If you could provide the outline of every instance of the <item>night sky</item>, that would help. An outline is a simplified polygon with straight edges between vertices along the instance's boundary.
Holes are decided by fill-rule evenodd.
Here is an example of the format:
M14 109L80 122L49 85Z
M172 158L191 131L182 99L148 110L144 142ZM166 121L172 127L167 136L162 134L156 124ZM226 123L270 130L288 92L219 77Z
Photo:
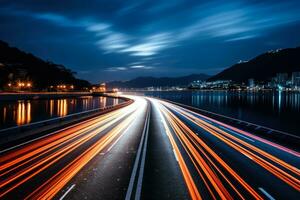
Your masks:
M177 76L198 73L214 74L231 65L241 60L248 60L261 53L274 49L300 46L300 0L280 1L206 1L196 0L192 1L184 0L115 0L92 1L66 0L61 1L47 0L18 0L0 0L0 39L10 44L35 55L58 64L62 64L78 73L78 77L86 79L94 83L110 80L125 80L140 76Z

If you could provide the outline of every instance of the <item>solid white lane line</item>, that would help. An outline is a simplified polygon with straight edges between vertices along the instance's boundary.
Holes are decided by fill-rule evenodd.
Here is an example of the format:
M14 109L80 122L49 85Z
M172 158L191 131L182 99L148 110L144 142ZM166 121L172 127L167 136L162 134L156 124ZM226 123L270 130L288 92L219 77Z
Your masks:
M125 132L126 133L132 125L134 123L131 123L123 132L123 134L117 138L117 140L115 140L115 141L108 149L105 153L105 154L109 152L117 143L121 138Z
M73 184L60 198L59 200L63 200L66 196L75 186L75 184Z
M275 198L270 195L267 191L260 187L258 189L263 193L264 193L266 197L267 197L271 200L275 200Z
M146 132L146 123L143 130L143 132L140 143L138 149L137 154L134 165L132 173L130 179L128 188L126 194L125 200L130 200L131 198L132 190L133 192L134 183L138 168L138 166L140 159L142 151L142 148ZM147 115L146 117L148 117L148 112ZM147 118L146 120L148 120Z
M148 113L146 125L146 130L145 141L143 149L143 153L140 167L139 175L138 179L136 192L135 199L138 200L140 199L142 187L142 184L144 172L145 160L146 156L147 144L148 139L149 125L150 113L148 110Z

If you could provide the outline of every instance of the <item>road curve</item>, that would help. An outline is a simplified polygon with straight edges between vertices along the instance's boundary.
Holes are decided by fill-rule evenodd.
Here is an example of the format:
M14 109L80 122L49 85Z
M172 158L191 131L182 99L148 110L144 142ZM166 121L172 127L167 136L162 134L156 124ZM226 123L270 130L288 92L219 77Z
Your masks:
M103 197L113 195L116 190L119 197L125 196L127 186L130 178L130 174L138 145L141 138L141 134L144 126L148 107L146 100L141 98L135 98L135 102L128 106L120 109L83 122L37 139L27 142L23 145L19 145L2 151L0 157L0 199L39 199L66 198L69 192L76 189L80 194L88 192L83 190L87 184L83 184L90 174L82 175L82 173L87 173L92 168L97 173L113 177L116 175L112 172L118 171L118 177L125 177L115 179L119 183L112 182L110 178L103 182ZM126 165L122 166L126 170L114 170L106 165L114 166L118 161L119 157L119 152L124 152L121 157L125 157L124 162ZM88 191L99 191L96 184ZM83 194L84 198L93 196ZM77 195L78 199L82 199L80 195Z
M0 199L300 199L300 169L300 153L229 125L171 103L156 99L143 97L129 96L135 101L131 105L71 126L25 143L7 149L0 152Z

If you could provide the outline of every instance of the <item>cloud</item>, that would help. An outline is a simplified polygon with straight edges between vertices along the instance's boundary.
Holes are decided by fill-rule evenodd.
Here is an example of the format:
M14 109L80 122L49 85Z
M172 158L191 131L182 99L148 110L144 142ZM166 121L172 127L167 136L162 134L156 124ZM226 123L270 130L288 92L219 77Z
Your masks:
M97 23L99 24L94 24L87 27L88 32L89 31L96 32L101 32L107 30L110 26L109 24L101 23Z
M131 65L133 66L125 67L111 67L104 70L105 71L113 72L120 71L138 70L146 70L153 69L155 68L151 66L139 65Z
M149 57L157 54L164 50L178 46L184 41L189 40L204 40L220 38L227 42L249 39L263 35L265 30L300 20L299 9L293 8L293 4L276 2L272 4L262 3L243 3L238 1L228 2L211 1L211 2L191 7L187 10L178 10L178 14L172 14L166 19L163 18L153 22L144 24L145 33L137 31L126 33L126 30L117 30L117 27L111 22L102 21L97 18L84 16L72 18L53 12L36 12L16 9L12 10L14 14L21 15L30 16L36 19L49 21L60 26L73 27L82 27L87 31L95 34L98 39L94 43L106 53L123 53L135 56ZM176 9L178 5L183 6L184 1L175 1L158 4L154 4L146 10L152 15L163 12L169 9ZM140 2L132 2L128 5L120 9L118 13L122 11L124 15L128 11L142 13L142 10L136 9L144 4ZM158 30L154 27L161 27L169 24L177 24L173 28Z
M138 69L145 68L145 66L143 65L134 65L132 66L129 67L133 69Z
M129 67L132 69L152 69L155 67L141 65L134 65Z
M124 48L128 48L129 44L126 42L128 42L128 38L126 35L119 33L115 33L111 32L111 33L107 35L102 39L97 42L97 45L108 53L113 52L117 52L123 50Z
M111 74L112 77L120 73L110 73L116 71L128 74L158 73L163 67L168 68L160 75L172 75L182 73L188 69L192 72L198 72L198 70L205 70L207 66L225 66L229 65L237 60L252 57L265 51L272 41L272 48L293 46L299 43L299 39L300 7L300 2L295 0L285 1L274 0L270 1L247 1L237 0L227 1L223 0L199 1L168 0L160 2L140 0L118 1L91 1L87 7L75 1L62 7L60 3L47 1L40 2L31 0L25 1L17 0L15 1L3 1L0 6L1 38L41 57L62 63L69 67L75 66L81 74L88 74L83 71L89 66L93 66L90 73L96 74L93 70L102 72L107 79L106 74ZM47 48L42 51L40 46L42 41L47 41ZM238 43L239 50L230 43ZM219 55L219 59L214 59L213 55ZM260 37L265 40L254 40ZM59 41L54 44L49 41ZM251 43L246 41L251 39Z
M196 22L191 25L185 27L178 31L179 39L184 40L193 38L200 39L205 39L222 38L226 41L231 40L227 37L233 37L237 39L248 39L260 36L269 29L295 22L300 21L300 9L293 9L288 3L261 4L228 3L224 5L214 2L208 6L208 9L203 11L201 7L197 8L199 13L204 13Z
M246 36L242 36L231 38L224 41L226 42L233 42L243 40L245 40L257 37L257 35L244 35Z
M111 67L104 70L105 71L113 72L120 71L124 71L129 69L125 67Z
M169 48L171 47L174 41L171 40L172 37L170 33L159 33L157 34L151 35L147 37L141 42L137 44L127 47L129 48L125 48L120 52L128 52L131 54L129 55L138 56L151 56L156 54L160 51L164 49Z

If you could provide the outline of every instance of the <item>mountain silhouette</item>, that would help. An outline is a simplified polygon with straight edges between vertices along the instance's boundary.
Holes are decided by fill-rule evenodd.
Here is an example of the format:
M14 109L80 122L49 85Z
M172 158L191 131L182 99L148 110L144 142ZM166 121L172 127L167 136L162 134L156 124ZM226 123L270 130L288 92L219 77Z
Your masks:
M40 89L44 89L52 85L63 84L73 84L76 88L86 87L90 85L89 81L81 80L74 77L76 73L67 68L62 65L56 64L49 61L45 61L29 53L26 53L14 47L10 47L6 42L0 41L0 87L3 86L9 82L14 82L19 80L23 81L25 80L32 81L35 88Z
M208 79L209 81L222 80L232 80L236 82L242 82L247 83L248 79L253 78L257 81L267 81L276 76L277 73L288 73L290 76L292 72L300 71L300 47L295 48L289 48L280 50L270 51L266 53L260 55L246 62L241 62L230 67L221 72L214 76Z
M154 77L147 76L149 77L138 77L134 79L127 81L115 81L109 82L108 81L107 86L111 88L115 87L120 88L138 88L153 87L157 87L178 86L186 86L192 82L196 80L205 80L211 77L205 74L192 74L192 75L177 77L162 77L158 78Z

